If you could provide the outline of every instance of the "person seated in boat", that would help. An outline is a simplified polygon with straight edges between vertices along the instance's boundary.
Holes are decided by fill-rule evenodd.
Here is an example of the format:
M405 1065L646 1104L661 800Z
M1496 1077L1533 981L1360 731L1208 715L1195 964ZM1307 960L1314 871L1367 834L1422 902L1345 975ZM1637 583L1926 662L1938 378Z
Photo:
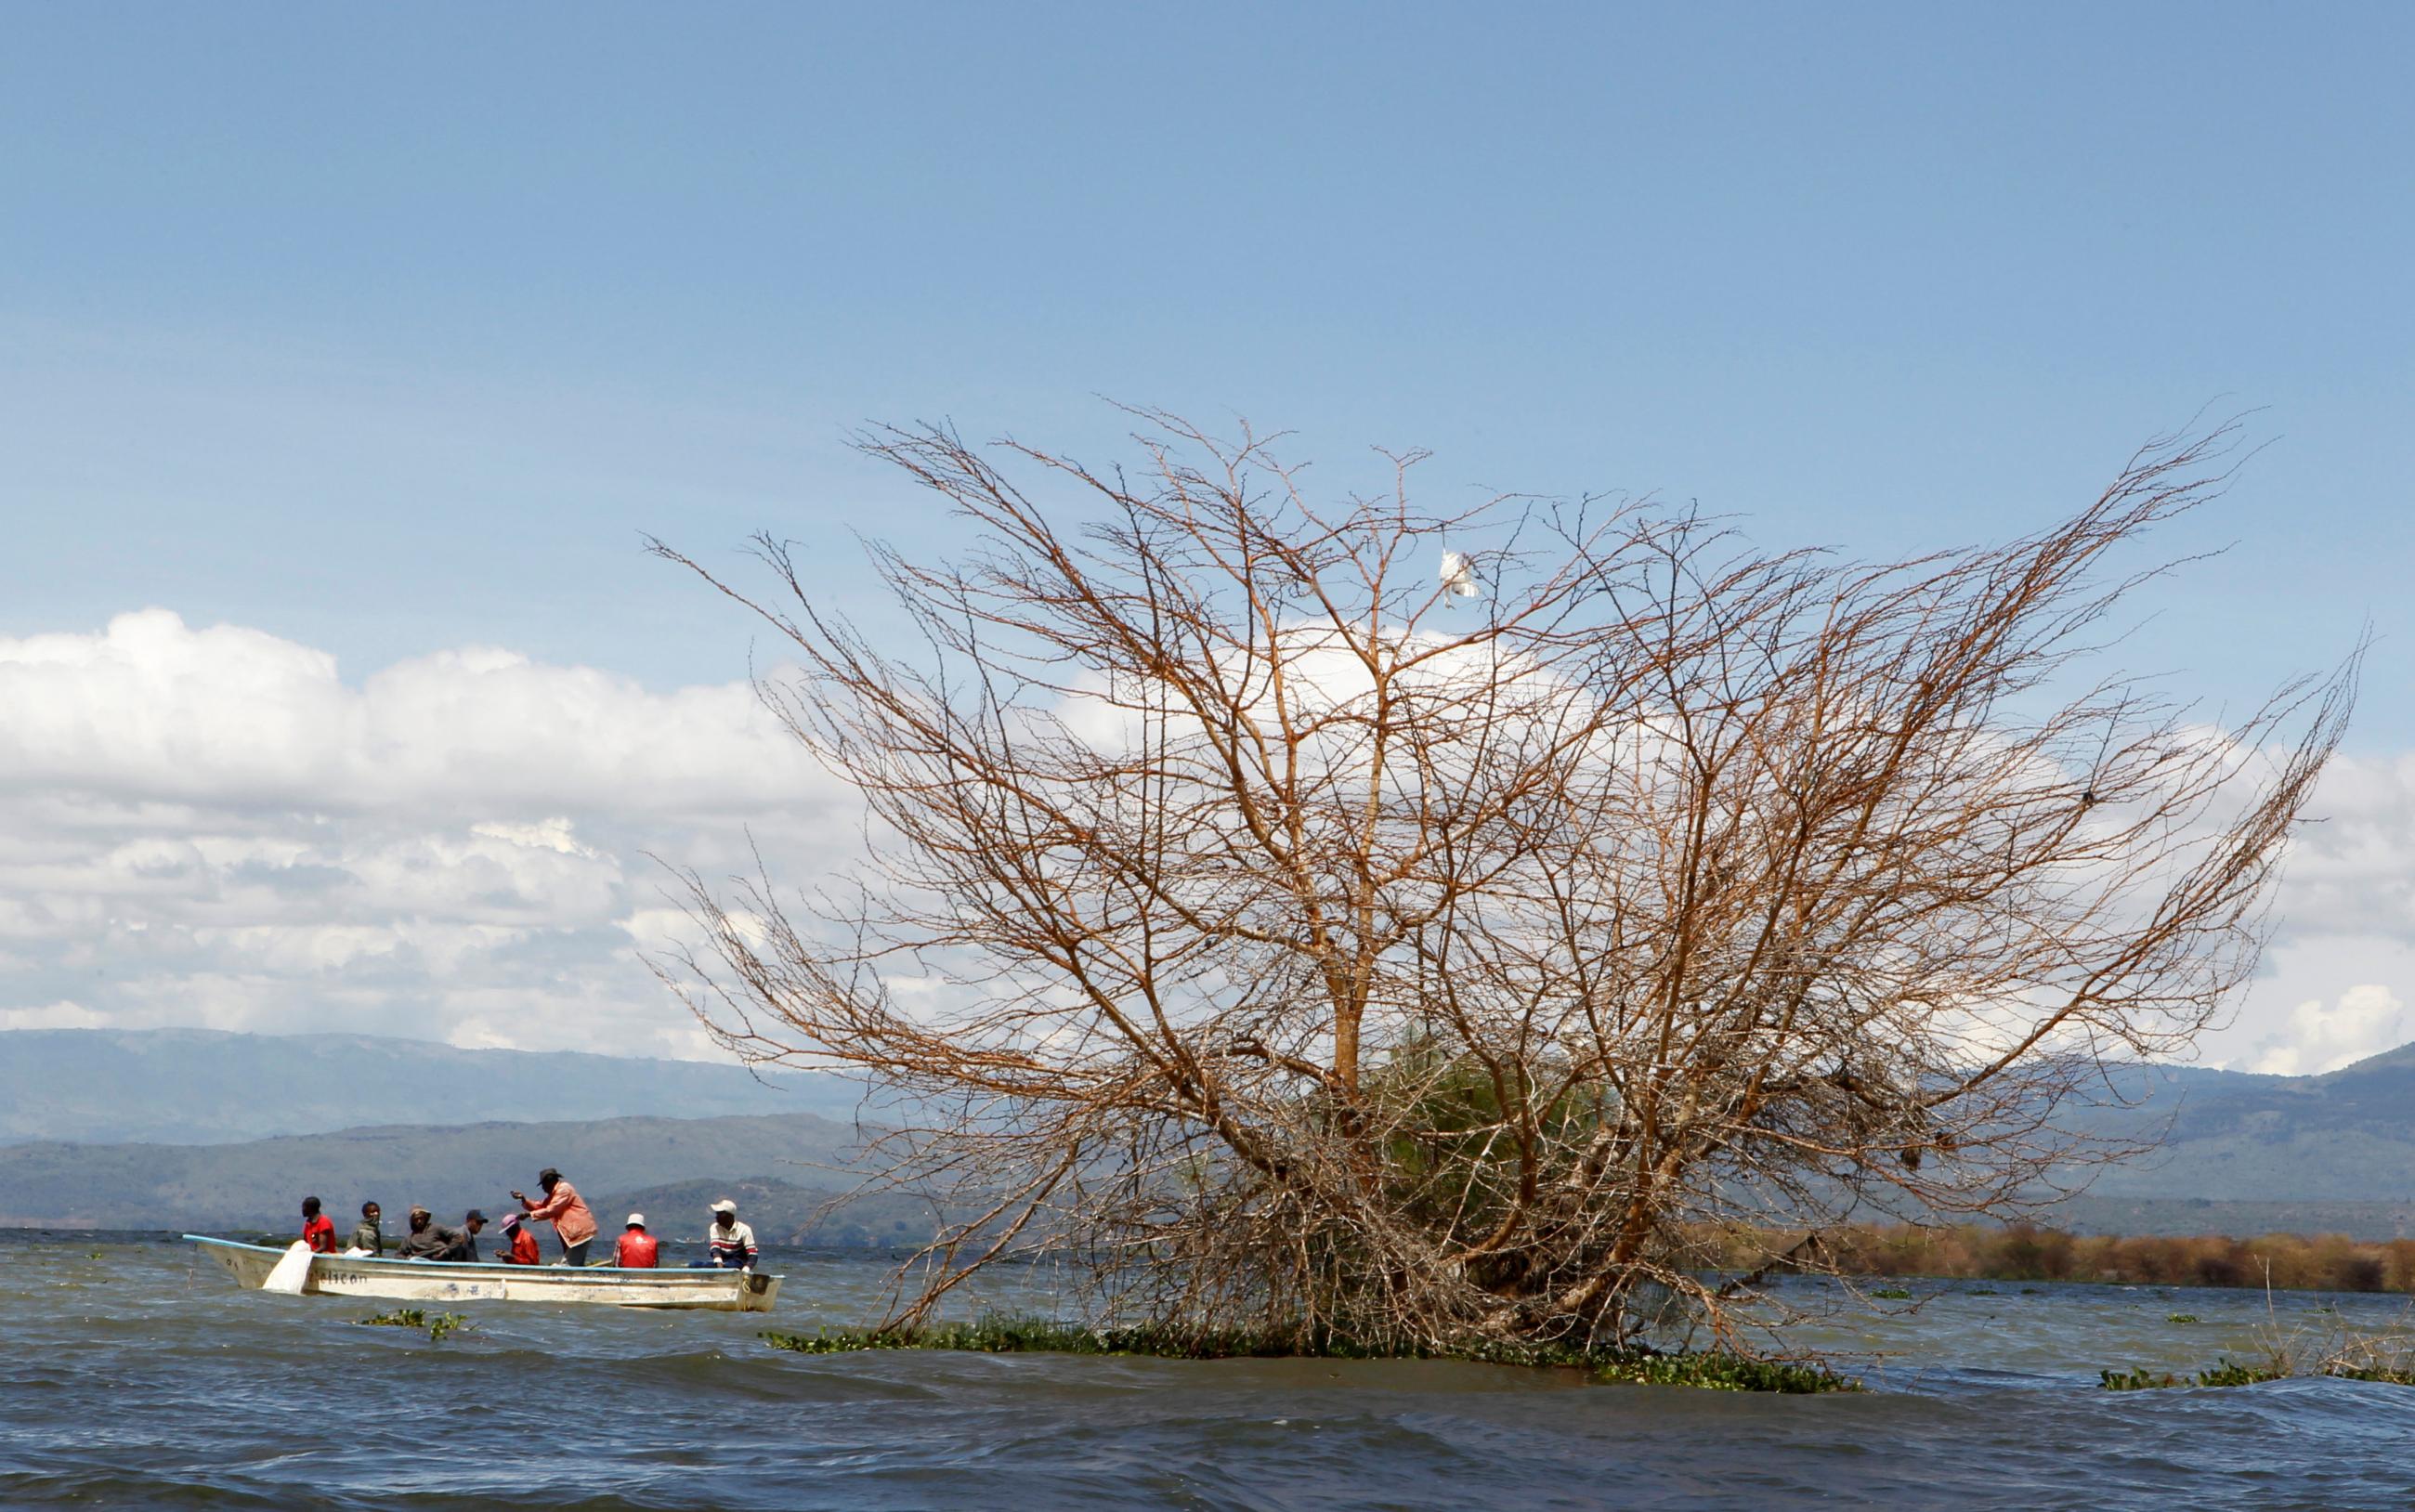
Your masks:
M458 1230L434 1222L429 1210L420 1205L412 1205L408 1214L409 1232L397 1250L398 1257L406 1260L442 1261L446 1259L465 1238Z
M454 1249L439 1258L451 1262L476 1263L480 1260L476 1243L476 1236L486 1225L488 1220L481 1210L473 1208L466 1213L459 1242Z
M381 1222L382 1209L375 1201L367 1201L361 1206L361 1220L352 1232L348 1250L372 1256L382 1255L384 1249Z
M497 1256L500 1263L508 1265L535 1265L541 1264L541 1252L532 1228L524 1222L522 1214L515 1213L507 1216L501 1225L501 1233L505 1235L506 1249Z
M727 1197L712 1205L713 1219L707 1231L711 1257L698 1265L705 1267L752 1269L758 1259L757 1242L750 1226L738 1220L736 1205Z
M304 1221L301 1238L314 1253L336 1253L338 1248L332 1220L322 1213L321 1200L314 1194L303 1199L302 1207Z
M615 1265L622 1268L655 1268L658 1265L658 1242L647 1232L643 1214L632 1212L628 1217L624 1229L616 1245Z
M511 1194L524 1205L526 1220L547 1220L552 1222L563 1250L562 1264L577 1266L585 1265L588 1249L598 1230L591 1211L571 1184L562 1178L559 1171L549 1166L539 1174L540 1188L546 1194L542 1200L532 1199L516 1190Z

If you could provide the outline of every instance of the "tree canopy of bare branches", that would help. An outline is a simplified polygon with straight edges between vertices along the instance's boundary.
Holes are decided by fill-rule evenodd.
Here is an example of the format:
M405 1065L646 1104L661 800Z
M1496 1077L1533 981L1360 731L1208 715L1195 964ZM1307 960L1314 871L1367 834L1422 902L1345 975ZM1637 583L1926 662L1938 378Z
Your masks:
M922 643L881 646L819 604L794 547L759 539L773 592L707 577L778 629L786 664L760 690L797 738L862 793L869 816L859 866L801 891L687 877L708 944L658 965L723 1042L747 1056L852 1068L895 1094L898 1175L952 1183L962 1205L905 1317L1000 1253L1055 1249L1086 1265L1101 1309L1169 1325L1442 1348L1478 1339L1633 1343L1678 1320L1728 1348L1767 1312L1756 1280L1706 1272L1704 1232L1743 1220L1801 1233L1790 1263L1817 1267L1822 1232L1854 1216L1999 1214L2033 1198L2082 1152L2055 1130L2057 1110L2103 1093L2108 1063L2182 1052L2255 966L2274 868L2349 711L2354 670L2297 683L2227 728L2149 685L2100 673L2123 597L2156 574L2122 565L2132 540L2220 490L2232 428L2153 442L2077 515L2012 543L1876 563L1754 546L1719 522L1636 502L1500 500L1436 514L1412 501L1410 456L1385 494L1320 502L1261 438L1222 442L1172 416L1145 412L1131 473L938 428L875 431L860 444L946 499L968 530L952 561L869 550Z

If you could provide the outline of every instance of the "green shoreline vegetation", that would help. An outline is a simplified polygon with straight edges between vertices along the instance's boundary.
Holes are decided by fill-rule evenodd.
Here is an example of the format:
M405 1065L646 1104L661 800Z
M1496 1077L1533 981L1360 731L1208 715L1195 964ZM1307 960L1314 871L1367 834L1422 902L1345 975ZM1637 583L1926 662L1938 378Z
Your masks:
M2030 1225L1939 1227L1855 1225L1822 1235L1829 1265L1840 1274L1858 1277L2075 1282L2364 1293L2415 1293L2415 1239L2360 1241L2343 1235L2270 1234L2250 1238L2207 1235L2182 1237L2082 1235ZM1742 1272L1762 1266L1802 1241L1803 1234L1738 1226L1702 1235L1718 1268Z
M1456 1349L1369 1349L1332 1336L1308 1340L1235 1333L1199 1334L1144 1327L1093 1328L1039 1319L993 1317L970 1323L903 1330L845 1329L804 1335L766 1331L761 1337L773 1349L812 1355L902 1349L1145 1356L1194 1360L1246 1358L1437 1359L1508 1366L1583 1370L1598 1383L1677 1385L1717 1390L1803 1394L1862 1390L1860 1384L1817 1364L1762 1360L1715 1353L1650 1353L1532 1343L1475 1343Z
M2278 1352L2258 1364L2242 1364L2222 1356L2213 1369L2187 1376L2147 1369L2100 1370L2100 1387L2117 1391L2190 1387L2213 1388L2248 1385L2289 1378L2302 1373L2358 1382L2415 1386L2415 1366L2359 1364L2351 1357L2333 1356L2318 1361L2313 1370L2301 1372L2286 1352Z
M1590 1350L1561 1344L1478 1342L1457 1348L1369 1348L1332 1335L1310 1340L1240 1333L1200 1334L1151 1327L1095 1328L1042 1319L993 1315L971 1323L898 1329L844 1328L807 1335L768 1331L759 1336L771 1348L811 1355L887 1350L922 1350L1148 1356L1178 1359L1274 1358L1429 1359L1584 1371L1596 1383L1676 1385L1717 1390L1796 1394L1863 1391L1862 1384L1815 1361L1764 1360L1720 1353ZM2304 1374L2378 1384L2415 1385L2415 1343L2400 1326L2367 1332L2332 1325L2324 1338L2274 1324L2258 1330L2259 1360L2247 1364L2222 1357L2210 1369L2184 1375L2151 1368L2099 1370L2099 1386L2114 1391L2250 1385ZM2171 1241L2143 1253L2166 1265L2193 1252L2228 1255L2231 1246L2243 1248L2262 1265L2260 1250L2279 1250L2291 1277L2337 1277L2339 1269L2308 1269L2337 1246L2288 1235L2260 1240ZM2105 1279L2149 1284L2209 1284L2118 1271L2108 1277L2101 1261L2097 1273L2007 1278L2085 1281ZM2108 1252L2135 1265L2143 1251L2108 1239ZM2196 1314L2173 1313L2167 1320L2177 1326L2198 1323ZM1898 1241L1892 1255L1933 1253ZM1876 1297L1909 1297L1904 1288L1871 1292ZM1872 1232L1898 1241L1920 1231ZM1974 1265L1988 1254L1962 1250ZM2349 1245L2352 1250L2394 1248Z

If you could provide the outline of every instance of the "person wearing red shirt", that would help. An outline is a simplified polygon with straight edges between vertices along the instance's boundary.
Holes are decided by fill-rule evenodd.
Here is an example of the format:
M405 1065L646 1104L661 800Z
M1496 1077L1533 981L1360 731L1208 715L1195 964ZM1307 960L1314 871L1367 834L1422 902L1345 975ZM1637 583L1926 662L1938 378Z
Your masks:
M658 1242L646 1231L643 1214L632 1212L627 1219L624 1232L617 1241L615 1265L623 1268L655 1268L658 1264Z
M532 1231L523 1222L522 1215L515 1213L507 1217L501 1225L502 1232L509 1238L507 1248L497 1257L501 1264L535 1265L541 1263L541 1251Z
M314 1253L337 1253L341 1248L337 1238L332 1220L322 1214L321 1201L315 1194L304 1198L302 1211L305 1221L301 1236Z

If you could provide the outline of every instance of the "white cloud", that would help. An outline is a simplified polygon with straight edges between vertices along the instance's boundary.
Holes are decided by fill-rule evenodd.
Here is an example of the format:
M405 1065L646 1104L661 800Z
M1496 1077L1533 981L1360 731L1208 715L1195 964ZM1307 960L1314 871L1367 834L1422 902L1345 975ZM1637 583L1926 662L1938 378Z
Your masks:
M2293 841L2288 861L2284 924L2294 931L2379 935L2415 946L2415 755L2392 756L2339 756L2327 769L2308 812L2318 821L2305 826Z
M617 921L619 927L646 951L656 951L682 944L702 943L703 932L697 928L693 918L682 907L650 906L637 909L627 917Z
M0 1026L196 1025L273 1030L352 1029L495 1044L710 1055L710 1043L637 958L694 935L653 856L712 876L756 873L758 847L779 885L809 884L860 846L854 804L739 683L653 691L622 677L476 647L416 658L347 682L333 656L251 628L190 626L165 609L122 615L101 631L0 640ZM2317 1071L2391 1046L2406 1029L2398 998L2415 981L2415 757L2342 757L2326 775L2276 902L2277 945L2233 1025L2204 1043L2206 1056L2243 1068ZM1112 720L1086 732L1111 741Z
M196 1025L264 1030L352 1029L497 1044L707 1055L711 1046L636 956L664 938L663 875L647 853L711 874L753 868L752 846L801 873L827 864L825 843L853 843L853 805L740 683L656 692L596 669L545 666L507 651L471 649L414 659L348 684L329 654L241 626L190 627L167 610L121 615L100 633L0 640L0 1025Z
M472 834L501 840L523 846L599 860L596 852L579 843L574 836L572 823L567 817L554 816L534 824L488 823L472 826Z
M738 814L829 791L826 780L742 683L651 693L632 681L590 668L541 666L513 652L481 649L439 652L375 672L357 690L341 681L334 656L252 630L227 626L194 629L166 609L119 615L101 634L0 638L0 771L13 782L50 785L86 802L186 803L243 808L304 802L313 812L388 810L474 812L488 822L544 825L545 815L602 805L619 813Z
M2395 1005L2415 984L2415 755L2342 755L2330 764L2307 810L2309 820L2293 837L2273 907L2274 939L2233 1024L2206 1040L2207 1059L2237 1069L2303 1074L2332 1069L2400 1043L2409 1031Z
M0 1009L0 1029L36 1029L104 1027L110 1022L106 1016L74 1002L64 1000L40 1006L14 1009Z
M2268 1074L2299 1075L2332 1071L2401 1043L2404 1037L2404 1007L2388 987L2374 982L2350 986L2331 1005L2318 998L2301 1002L2290 1010L2284 1030L2269 1037L2258 1046L2259 1053L2245 1069Z

